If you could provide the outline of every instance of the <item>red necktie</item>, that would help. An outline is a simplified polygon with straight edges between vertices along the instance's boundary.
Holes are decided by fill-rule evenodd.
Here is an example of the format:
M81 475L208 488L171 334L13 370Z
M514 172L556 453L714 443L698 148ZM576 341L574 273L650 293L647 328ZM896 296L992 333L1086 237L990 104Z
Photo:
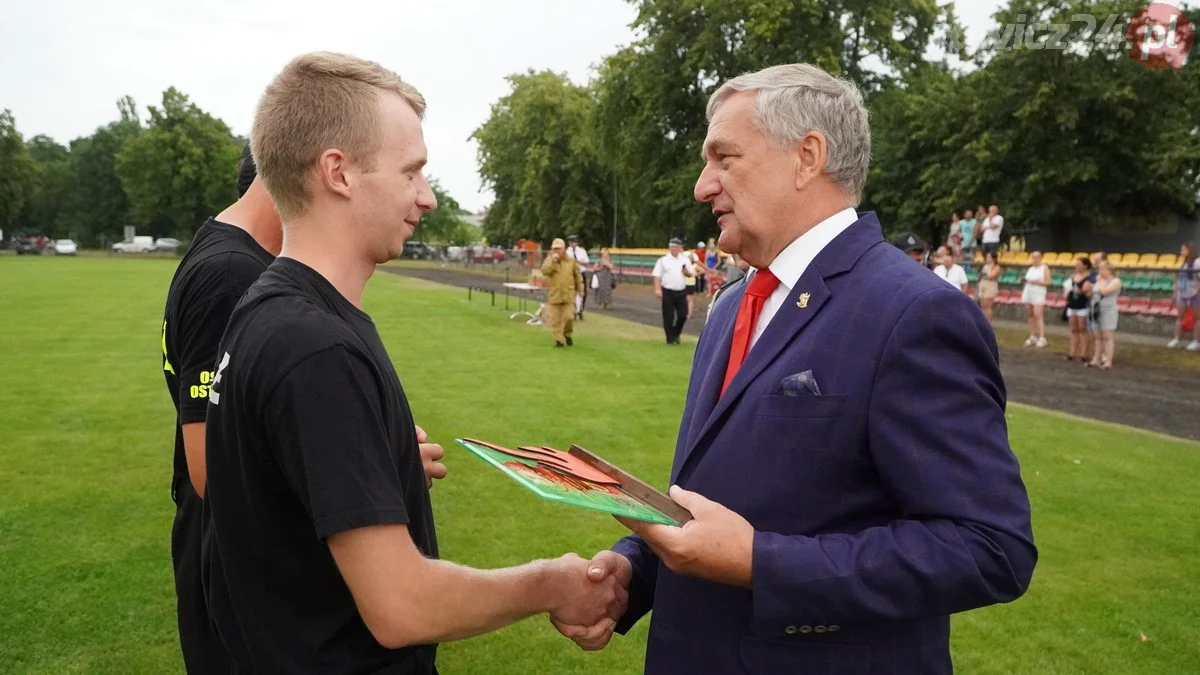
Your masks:
M761 269L753 276L743 296L736 319L728 364L721 392L722 396L749 352L751 338L759 316L766 299L773 293L780 283L779 279L768 269Z

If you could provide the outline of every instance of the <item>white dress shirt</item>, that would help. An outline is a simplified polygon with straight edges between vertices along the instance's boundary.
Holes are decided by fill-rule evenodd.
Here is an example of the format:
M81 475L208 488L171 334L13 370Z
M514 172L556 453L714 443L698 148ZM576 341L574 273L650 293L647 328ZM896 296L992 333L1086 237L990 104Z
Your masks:
M683 267L689 263L684 253L677 255L668 254L659 258L652 273L654 277L661 278L661 288L676 291L682 291L686 289L686 278L683 272Z
M583 247L580 246L568 247L568 253L573 256L579 265L582 273L584 270L584 266L590 262L587 252Z
M934 269L934 273L952 286L961 290L963 285L970 283L963 267L957 264L953 264L951 268L946 268L943 264L938 266Z
M757 342L777 312L790 297L793 289L810 264L830 242L858 220L859 216L853 208L848 208L826 219L800 236L785 248L768 267L781 283L765 301L751 337L750 348ZM758 270L751 270L747 284Z

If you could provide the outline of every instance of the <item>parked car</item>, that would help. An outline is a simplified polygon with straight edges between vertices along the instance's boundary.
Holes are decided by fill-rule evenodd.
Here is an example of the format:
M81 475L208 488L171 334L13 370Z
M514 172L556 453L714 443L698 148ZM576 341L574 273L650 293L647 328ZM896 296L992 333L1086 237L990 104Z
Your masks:
M13 247L17 255L40 255L49 245L49 240L37 235L36 237L25 237L14 240Z
M477 247L473 250L472 259L473 263L486 263L497 264L506 260L506 254L502 249L491 247Z
M127 240L113 244L112 251L116 253L148 253L155 250L155 239L151 236L134 236L132 240Z
M180 240L173 238L160 238L155 241L155 250L162 251L175 251L183 244Z
M78 247L77 243L69 239L59 239L54 242L53 247L56 255L66 255L75 256L78 252Z
M404 250L401 254L400 258L419 260L417 259L432 260L438 258L438 251L432 246L423 242L415 241L406 241L404 245Z

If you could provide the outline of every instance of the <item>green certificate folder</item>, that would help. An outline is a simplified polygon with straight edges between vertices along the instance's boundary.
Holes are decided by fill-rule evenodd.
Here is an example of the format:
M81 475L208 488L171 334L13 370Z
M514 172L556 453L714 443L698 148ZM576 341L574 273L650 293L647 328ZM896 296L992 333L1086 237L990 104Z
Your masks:
M455 441L543 499L639 520L677 526L692 518L689 513L664 494L577 446L566 453L546 447L522 446L515 450L478 440L460 438Z

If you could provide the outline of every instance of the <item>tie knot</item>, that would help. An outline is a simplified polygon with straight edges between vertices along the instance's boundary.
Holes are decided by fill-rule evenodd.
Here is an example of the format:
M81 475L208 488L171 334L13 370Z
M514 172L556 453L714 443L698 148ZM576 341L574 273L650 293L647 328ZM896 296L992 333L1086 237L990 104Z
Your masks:
M778 278L768 269L762 269L755 273L748 286L746 294L757 297L765 298L770 296L778 286L780 282Z

